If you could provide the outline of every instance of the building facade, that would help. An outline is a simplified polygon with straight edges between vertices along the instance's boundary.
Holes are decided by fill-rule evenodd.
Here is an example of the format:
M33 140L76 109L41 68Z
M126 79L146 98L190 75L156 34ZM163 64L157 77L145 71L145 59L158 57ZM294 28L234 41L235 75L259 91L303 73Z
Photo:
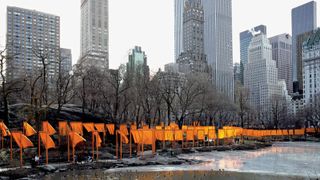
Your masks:
M174 3L174 17L175 15L174 24L174 28L175 46L174 44L175 50L175 60L177 60L180 55L183 51L183 19L184 5L186 0L175 0Z
M249 91L249 102L252 108L264 112L270 112L272 105L272 98L275 96L283 97L283 90L287 88L283 86L284 82L278 81L278 71L276 66L276 62L272 58L272 47L265 34L259 34L254 36L249 46L248 53L248 62L245 68L244 75L244 85Z
M278 70L278 79L282 79L285 80L286 86L289 93L293 93L293 89L292 70L292 39L290 35L288 34L282 34L269 38L269 39L272 46L272 59L276 61L276 63Z
M6 42L8 55L12 57L12 61L7 61L6 68L6 74L8 81L28 76L34 76L35 74L39 74L43 67L40 56L41 55L47 64L47 77L50 79L54 79L57 74L59 69L58 60L60 57L60 18L61 17L42 12L15 7L7 7L7 35Z
M255 27L250 30L247 30L240 33L240 69L241 81L240 81L243 85L244 81L244 68L248 61L248 48L252 39L253 38L255 34L260 33L267 35L267 27L264 25L260 25Z
M234 80L235 84L236 82L240 83L241 81L241 76L240 67L240 63L234 63Z
M60 51L61 60L61 64L62 72L67 73L69 73L72 69L72 56L71 49L69 49L61 48Z
M208 65L204 51L204 17L203 8L201 0L187 0L185 4L184 10L183 25L183 44L184 50L179 56L177 60L179 67L179 71L186 74L191 73L210 73L210 69Z
M149 68L147 64L147 57L144 51L142 51L142 48L138 46L135 46L134 49L133 48L130 54L129 54L127 66L127 71L132 77L138 74L142 75L140 76L145 76L149 78Z
M215 86L218 91L233 99L234 95L233 67L232 32L232 4L231 0L202 0L204 15L204 54L206 54L206 58L209 65L211 69L212 75L212 82ZM175 52L176 56L181 54L184 47L183 44L183 40L181 40L183 25L183 12L182 10L184 5L183 0L175 0Z
M303 89L302 64L302 59L300 55L301 54L297 54L298 50L303 48L302 47L300 43L300 46L297 42L297 36L306 32L311 31L317 28L317 5L315 1L311 1L307 3L292 9L291 15L292 25L292 59L293 69L292 67L293 75L293 80L296 86L295 91L298 91Z
M109 29L108 0L81 0L81 37L80 58L78 63L83 63L84 67L89 66L95 66L100 69L109 68Z
M303 51L302 55L303 63L303 76L304 86L303 91L304 95L305 105L312 105L320 102L315 102L320 99L319 98L320 92L320 29L316 29L313 34L309 36L309 37L303 44Z

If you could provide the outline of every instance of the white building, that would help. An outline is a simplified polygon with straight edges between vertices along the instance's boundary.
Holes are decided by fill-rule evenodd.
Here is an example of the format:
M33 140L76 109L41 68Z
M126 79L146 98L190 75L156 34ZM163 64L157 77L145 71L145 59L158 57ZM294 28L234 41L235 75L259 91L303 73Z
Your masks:
M284 79L288 90L288 92L292 93L293 92L293 88L292 67L292 40L290 35L288 34L281 34L276 36L269 38L270 42L272 45L272 59L276 61L276 63L278 70L278 79Z
M108 13L108 0L81 0L81 39L80 58L78 63L83 63L84 67L93 65L99 68L109 68L109 31L108 24L109 26Z
M247 89L249 89L249 102L252 108L257 110L264 111L270 111L272 106L271 100L273 96L280 96L282 97L287 94L285 85L284 81L278 81L278 70L276 66L276 62L272 58L272 48L270 43L265 34L257 34L252 40L249 46L248 51L248 63L245 68L244 73L244 84Z
M302 55L303 65L303 86L305 105L312 105L317 102L315 101L318 99L317 96L320 95L320 29L316 29L318 30L314 30L314 33L310 35L308 39L303 43L303 51Z

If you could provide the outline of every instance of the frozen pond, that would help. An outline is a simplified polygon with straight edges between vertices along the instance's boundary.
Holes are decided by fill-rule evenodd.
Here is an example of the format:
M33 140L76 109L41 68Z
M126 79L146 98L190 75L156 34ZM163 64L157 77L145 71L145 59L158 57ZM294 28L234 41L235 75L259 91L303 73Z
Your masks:
M280 175L294 175L307 177L320 178L320 143L302 142L282 142L280 143L276 143L271 147L253 151L231 151L217 152L217 151L205 153L185 154L180 155L179 158L188 159L194 159L206 161L207 162L195 165L160 166L152 166L128 168L112 169L107 170L106 172L115 172L122 171L120 172L135 171L147 172L172 171L218 171L220 170L238 172L247 172Z

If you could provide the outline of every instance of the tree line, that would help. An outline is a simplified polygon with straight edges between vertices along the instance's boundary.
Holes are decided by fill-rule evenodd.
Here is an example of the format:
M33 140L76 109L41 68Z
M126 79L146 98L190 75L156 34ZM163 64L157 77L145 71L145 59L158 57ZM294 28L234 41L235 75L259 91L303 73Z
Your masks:
M204 125L214 125L218 127L230 125L246 128L272 129L287 128L296 128L303 127L308 124L318 128L320 120L320 103L305 107L294 115L290 113L288 104L283 97L272 97L272 107L269 112L259 111L259 107L251 108L248 101L249 91L239 84L235 84L235 101L230 100L223 94L218 92L212 84L209 75L198 73L182 74L174 72L165 72L159 71L149 76L143 65L137 66L135 71L129 70L125 65L121 65L116 69L102 69L98 67L81 64L74 65L72 72L64 72L62 67L63 57L58 57L55 63L57 73L54 77L49 76L48 68L52 62L47 61L50 53L45 48L33 50L34 55L42 65L31 74L22 76L9 81L6 75L6 62L13 61L14 56L7 53L6 48L0 52L0 61L1 91L0 104L4 120L7 124L12 118L10 106L17 103L24 103L28 106L17 115L28 119L34 119L38 122L47 118L48 108L54 108L56 119L67 104L73 104L80 107L84 118L86 114L99 115L102 120L117 124L124 123L148 124L149 126L161 124L163 122L169 124L173 121L180 125L187 124L197 121Z

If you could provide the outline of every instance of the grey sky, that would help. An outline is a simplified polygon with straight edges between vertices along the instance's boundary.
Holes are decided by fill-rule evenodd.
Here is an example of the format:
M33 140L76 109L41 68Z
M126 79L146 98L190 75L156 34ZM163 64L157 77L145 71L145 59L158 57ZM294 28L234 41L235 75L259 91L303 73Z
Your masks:
M109 0L110 54L110 68L116 68L122 63L126 63L129 50L136 45L142 46L148 57L148 62L153 72L167 63L174 61L174 16L174 0ZM291 9L297 6L310 1L311 0L233 0L233 50L234 62L240 62L239 37L239 32L246 30L260 24L267 25L269 37L283 33L291 33ZM80 0L0 0L0 46L5 45L6 13L6 6L14 6L46 12L57 15L61 17L61 47L72 49L73 63L75 63L79 57L80 45ZM318 10L320 10L320 3L318 2Z

